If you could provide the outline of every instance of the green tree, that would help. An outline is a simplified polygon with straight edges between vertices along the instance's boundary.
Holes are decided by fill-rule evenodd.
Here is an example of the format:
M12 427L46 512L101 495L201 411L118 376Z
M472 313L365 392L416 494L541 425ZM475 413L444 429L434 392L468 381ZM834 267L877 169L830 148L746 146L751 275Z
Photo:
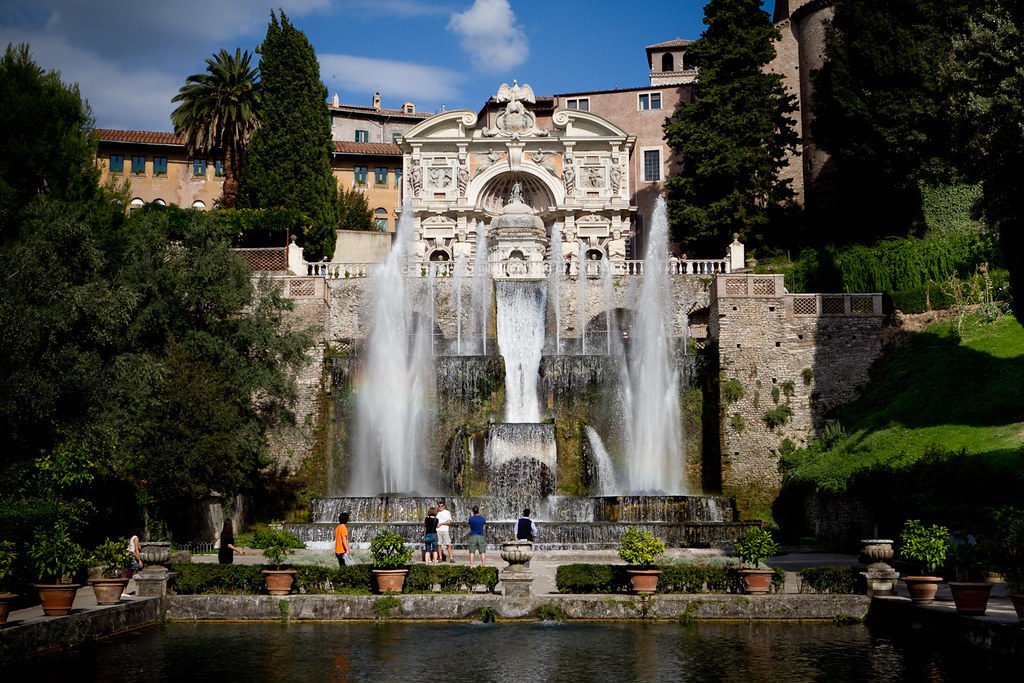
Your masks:
M764 70L775 55L774 42L780 37L758 0L711 0L705 7L705 32L688 50L700 72L695 87L695 103L682 103L665 125L665 139L681 159L681 170L668 180L668 197L673 238L696 250L721 250L734 232L743 239L757 241L768 227L770 210L789 202L793 195L789 180L779 179L778 170L784 165L786 153L795 153L798 140L791 115L796 109L795 99L785 93L781 76Z
M834 17L826 36L826 62L813 76L815 117L811 127L816 144L830 153L834 167L836 196L820 222L830 228L820 236L824 242L867 242L884 235L905 235L923 222L920 184L950 181L946 156L951 140L943 115L944 96L940 74L950 55L953 36L962 29L968 4L946 0L836 0Z
M313 260L332 255L336 239L337 211L337 187L331 171L331 156L333 149L329 117L325 104L327 90L320 80L319 65L313 48L304 34L291 24L282 11L279 18L272 12L265 39L259 49L261 57L260 66L264 95L262 122L249 147L246 166L241 177L241 205L253 208L281 207L298 209L307 215L311 222L302 238L306 259Z
M1010 287L1017 319L1024 322L1024 185L1020 171L1024 166L1024 101L1020 98L1024 88L1024 74L1020 67L1024 60L1024 5L1008 0L987 0L970 20L966 31L954 44L953 58L947 64L946 77L950 94L948 119L956 132L959 165L972 181L981 182L983 191L981 204L987 222L998 230L1005 264L1010 272Z
M251 65L251 53L236 48L234 55L223 49L207 60L207 73L191 74L172 101L182 103L170 114L176 132L186 134L186 146L189 154L220 153L224 155L224 180L222 205L226 208L235 208L238 197L238 178L246 145L259 125L261 93L257 69Z
M96 143L92 136L93 122L89 109L82 99L77 86L63 83L58 72L46 72L34 63L28 45L8 46L0 61L0 244L16 236L18 213L27 206L31 198L41 195L72 201L85 201L97 197L99 172L95 161Z
M373 215L364 193L353 190L341 189L338 194L338 211L339 215L338 228L346 230L375 230Z

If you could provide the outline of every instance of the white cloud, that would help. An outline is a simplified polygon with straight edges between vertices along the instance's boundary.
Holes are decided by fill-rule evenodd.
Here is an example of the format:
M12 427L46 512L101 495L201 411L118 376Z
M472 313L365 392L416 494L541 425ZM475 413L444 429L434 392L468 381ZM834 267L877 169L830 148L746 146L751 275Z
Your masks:
M425 2L421 0L347 0L342 7L347 11L356 11L365 15L385 17L397 17L406 18L448 14L449 9L435 2Z
M462 48L468 53L477 68L490 73L503 71L523 63L530 53L526 35L516 23L516 18L508 0L474 0L473 5L463 12L452 14L447 28L459 36Z
M439 102L456 98L459 92L458 86L465 78L457 72L443 68L404 62L338 54L319 55L322 81L329 84L336 84L341 88L343 96L346 90L367 91L380 91L388 101L401 101L405 100Z

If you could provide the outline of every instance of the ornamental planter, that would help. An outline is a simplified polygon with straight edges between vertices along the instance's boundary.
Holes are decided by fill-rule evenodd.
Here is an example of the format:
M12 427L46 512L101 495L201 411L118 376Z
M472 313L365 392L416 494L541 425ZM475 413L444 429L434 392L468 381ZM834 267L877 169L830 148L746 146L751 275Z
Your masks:
M92 587L96 598L97 604L102 606L118 604L124 591L127 586L129 579L125 578L104 578L92 578L87 581Z
M1014 593L1009 596L1017 615L1019 621L1024 622L1024 593Z
M17 597L17 595L12 593L0 593L0 626L7 622L11 608L11 604Z
M285 569L281 570L262 570L264 576L268 592L271 596L280 596L289 595L297 572L291 569Z
M981 582L948 582L958 614L972 616L981 616L985 614L991 590L993 584Z
M500 553L503 560L509 564L508 570L518 570L524 568L526 564L532 557L533 543L525 540L507 542L502 544Z
M774 570L768 569L740 569L738 572L743 582L744 592L750 594L767 594L771 586Z
M654 569L625 569L630 580L633 594L652 594L656 592L657 584L662 570Z
M372 569L371 571L375 578L377 587L379 593L400 593L403 588L405 579L408 573L408 569Z
M75 596L81 585L75 584L35 584L45 616L66 616L71 610Z
M906 583L911 600L916 604L921 605L931 604L933 601L938 588L938 584L944 580L940 577L932 576L906 576L902 578Z

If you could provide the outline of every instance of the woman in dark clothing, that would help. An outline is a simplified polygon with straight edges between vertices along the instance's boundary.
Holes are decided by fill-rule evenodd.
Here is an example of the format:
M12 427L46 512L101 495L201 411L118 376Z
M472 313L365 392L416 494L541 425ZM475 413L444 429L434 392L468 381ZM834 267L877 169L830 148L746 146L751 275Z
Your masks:
M231 519L226 519L224 523L220 537L220 542L218 554L218 560L220 564L232 564L234 554L245 555L245 552L238 548L234 545L233 526Z
M437 562L438 556L438 547L437 543L438 539L437 531L438 523L436 507L431 507L428 511L427 515L424 521L425 526L424 543L424 563L431 563Z

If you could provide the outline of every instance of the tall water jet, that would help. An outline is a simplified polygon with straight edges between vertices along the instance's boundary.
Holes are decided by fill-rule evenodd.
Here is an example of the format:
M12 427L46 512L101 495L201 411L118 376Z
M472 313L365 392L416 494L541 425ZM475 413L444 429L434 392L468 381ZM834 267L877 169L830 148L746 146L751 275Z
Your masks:
M455 258L454 276L452 282L452 296L455 300L456 322L456 355L463 355L464 351L463 340L463 290L467 272L467 263L465 255L461 253Z
M586 425L585 431L595 465L597 483L594 489L595 494L601 496L609 496L619 493L616 476L612 462L600 436L593 427Z
M613 331L615 324L613 313L614 313L614 288L612 278L612 265L610 260L606 258L601 260L602 288L604 301L606 344L606 355L612 355L613 351L612 347Z
M354 495L407 492L434 487L425 478L420 466L424 449L423 438L427 433L429 380L434 376L425 316L417 322L412 311L412 296L403 272L406 264L407 249L412 233L412 209L406 205L399 221L396 240L386 262L372 273L370 287L376 306L366 345L365 364L357 392L356 447L351 455L352 469L351 489Z
M551 228L549 258L549 298L552 304L555 330L555 340L554 353L558 356L561 352L561 343L560 336L561 328L560 313L561 297L560 292L562 279L564 274L564 263L562 251L560 223L556 221Z
M537 423L541 421L538 388L540 363L544 344L545 295L543 283L528 281L499 281L496 287L498 347L505 360L506 423Z
M479 354L487 355L487 327L491 300L490 293L491 274L489 267L486 238L486 231L483 223L478 223L476 246L473 269L473 287L471 297L471 306L474 322L474 329L480 333Z
M630 451L628 477L630 491L684 494L683 473L683 439L680 408L678 372L674 360L666 322L670 294L668 284L668 222L665 200L659 197L656 203L650 230L635 322L625 366L628 377L624 382Z
M586 326L587 321L586 312L587 267L586 254L586 244L580 241L579 248L577 278L577 317L576 326L579 332L580 340L580 347L579 352L583 355L587 355Z

